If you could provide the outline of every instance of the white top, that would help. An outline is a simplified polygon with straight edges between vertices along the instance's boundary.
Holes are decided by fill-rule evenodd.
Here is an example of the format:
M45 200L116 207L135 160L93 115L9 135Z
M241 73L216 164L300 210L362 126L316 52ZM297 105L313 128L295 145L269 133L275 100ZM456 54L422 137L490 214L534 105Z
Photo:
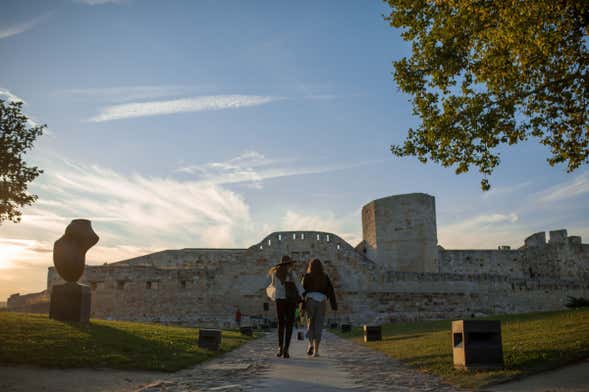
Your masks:
M271 281L269 286L267 287L266 291L269 298L274 301L278 299L286 299L286 293L284 285L276 275L275 270L270 276ZM301 284L297 279L293 271L289 271L289 273L287 273L285 281L288 282L293 282L297 288L298 294L302 297L304 290Z
M327 298L328 297L324 294L320 292L308 292L305 297L313 299L314 301L321 302L325 301Z

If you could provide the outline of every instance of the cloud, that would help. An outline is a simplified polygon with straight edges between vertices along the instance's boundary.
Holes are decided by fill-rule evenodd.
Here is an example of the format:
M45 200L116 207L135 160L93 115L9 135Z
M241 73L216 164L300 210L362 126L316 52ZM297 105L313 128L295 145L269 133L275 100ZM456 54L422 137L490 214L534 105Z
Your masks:
M93 122L100 122L120 119L162 115L186 112L195 112L219 110L258 106L285 99L281 97L247 95L213 95L190 98L161 101L139 102L116 105L109 106L103 109L101 113L89 120Z
M9 102L22 102L25 106L27 103L22 98L14 94L10 91L6 89L0 88L0 97L6 97ZM41 125L41 124L33 119L27 114L27 125L30 127L36 127ZM53 134L49 129L45 128L44 133L46 135L53 135Z
M93 5L113 4L121 4L128 1L129 0L75 0L76 2L81 3L88 5L95 6Z
M571 180L549 188L544 191L539 193L537 197L540 202L555 202L577 197L578 196L589 193L589 171L585 171Z
M6 97L9 102L22 102L23 104L26 103L23 99L14 94L10 91L6 89L2 88L0 88L0 97Z
M530 233L526 228L519 225L519 215L515 213L491 213L477 215L454 223L438 225L438 241L440 245L451 249L480 248L486 249L493 248L497 245L509 245L516 246L523 243L523 239Z
M138 100L151 99L174 96L185 93L191 90L189 86L169 85L163 85L161 86L127 86L96 88L83 88L60 90L54 93L58 95L66 95L78 97L85 97L97 99L107 100L111 102L122 102Z
M353 246L356 246L362 239L358 232L351 232L346 229L351 218L357 219L357 216L345 216L337 217L333 212L327 212L320 214L309 214L297 212L290 210L284 215L279 230L289 231L292 230L298 230L321 231L333 233L341 237Z
M51 13L48 13L37 17L28 21L23 22L9 26L4 27L0 28L0 39L7 38L27 31L31 29L36 25L49 17Z
M216 184L224 184L247 183L249 187L261 188L264 180L283 177L325 173L348 169L382 162L381 160L310 167L302 166L293 161L269 159L262 154L255 151L247 151L236 157L226 161L206 163L199 165L187 165L179 167L176 171L181 173L193 175L200 181Z

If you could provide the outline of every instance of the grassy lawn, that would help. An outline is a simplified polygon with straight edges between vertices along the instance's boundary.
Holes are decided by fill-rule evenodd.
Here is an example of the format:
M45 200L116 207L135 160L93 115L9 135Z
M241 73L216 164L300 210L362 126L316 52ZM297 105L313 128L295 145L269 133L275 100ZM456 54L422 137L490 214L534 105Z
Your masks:
M505 369L495 371L462 371L453 369L453 363L451 341L451 321L430 321L410 323L387 324L383 326L383 340L379 342L368 342L367 346L385 353L423 371L439 376L448 383L470 388L476 388L557 367L589 357L589 309L581 309L566 311L496 316L488 319L500 319L502 323L502 335ZM354 328L351 334L338 334L343 337L347 337L362 343L362 332L360 328Z
M198 363L217 355L217 353L197 348L198 329L129 322L94 320L88 325L60 322L49 319L46 315L0 312L0 365L35 365L47 367L99 367L167 371L175 371ZM239 346L252 338L233 331L223 331L221 349L220 353L229 351Z

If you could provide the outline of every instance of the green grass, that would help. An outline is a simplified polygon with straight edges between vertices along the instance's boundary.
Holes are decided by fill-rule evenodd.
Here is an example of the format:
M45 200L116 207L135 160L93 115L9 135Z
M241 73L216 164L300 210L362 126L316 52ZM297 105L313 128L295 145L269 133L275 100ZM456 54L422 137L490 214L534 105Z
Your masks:
M579 309L566 311L497 316L487 318L501 320L505 369L501 370L487 371L472 371L454 370L453 365L451 338L451 321L429 321L410 323L399 323L383 325L383 340L379 342L369 342L365 344L420 370L437 375L447 382L461 387L476 388L559 367L589 357L589 309ZM337 334L362 342L362 332L360 328L354 328L351 334Z
M97 320L91 320L91 324L65 323L49 319L46 315L0 312L0 365L33 365L47 367L74 368L79 367L108 368L165 371L174 371L194 365L219 354L234 349L252 338L233 331L223 331L221 350L217 353L197 348L198 329L192 328L165 326L154 324Z

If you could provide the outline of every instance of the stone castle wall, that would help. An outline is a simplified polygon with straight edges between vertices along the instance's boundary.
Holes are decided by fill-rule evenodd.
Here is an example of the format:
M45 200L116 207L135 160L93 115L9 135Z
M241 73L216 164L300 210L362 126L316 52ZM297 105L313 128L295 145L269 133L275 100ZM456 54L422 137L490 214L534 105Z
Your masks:
M335 285L339 306L337 314L329 313L327 317L359 323L405 320L459 318L481 315L563 309L568 296L589 297L589 244L582 244L580 237L567 236L566 230L552 231L548 242L544 233L537 233L527 238L520 249L476 250L447 250L437 245L435 229L435 208L433 197L421 193L376 200L363 209L364 240L355 247L333 233L310 231L274 232L247 249L188 249L163 251L103 266L88 266L80 280L92 288L92 317L211 326L231 326L236 307L254 320L275 318L274 304L265 296L265 288L269 282L266 272L285 254L298 261L295 272L302 277L307 259L318 256ZM62 282L51 267L48 274L48 289Z

